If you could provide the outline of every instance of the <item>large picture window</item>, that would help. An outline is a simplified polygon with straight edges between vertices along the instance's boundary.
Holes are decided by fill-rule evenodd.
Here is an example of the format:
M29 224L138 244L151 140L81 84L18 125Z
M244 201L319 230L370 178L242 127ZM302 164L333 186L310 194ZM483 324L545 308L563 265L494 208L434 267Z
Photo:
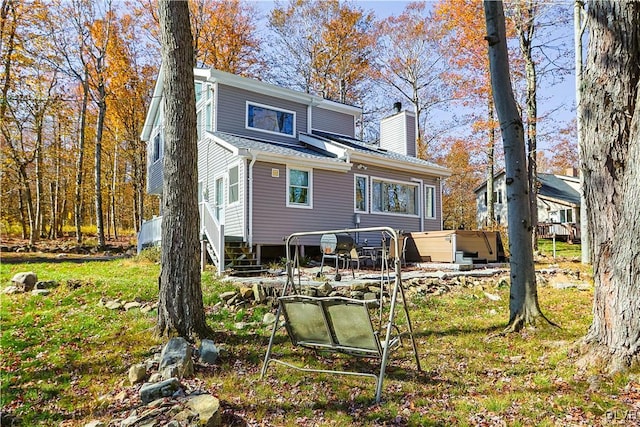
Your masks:
M252 129L273 133L291 136L295 136L295 112L279 109L258 104L248 103L247 108L246 127Z
M363 175L354 175L354 208L355 212L368 212L368 177Z
M287 186L288 190L287 201L287 206L310 208L312 207L312 175L310 170L290 168L291 169L287 169Z
M417 202L418 194L418 186L413 184L401 182L384 180L372 178L371 188L372 198L372 203L371 208L372 212L388 213L406 215L418 215L418 206Z
M237 165L229 169L228 190L228 199L229 197L228 203L230 204L235 203L239 201L239 169Z
M425 218L436 218L436 199L435 194L436 194L434 186L427 185L425 188Z

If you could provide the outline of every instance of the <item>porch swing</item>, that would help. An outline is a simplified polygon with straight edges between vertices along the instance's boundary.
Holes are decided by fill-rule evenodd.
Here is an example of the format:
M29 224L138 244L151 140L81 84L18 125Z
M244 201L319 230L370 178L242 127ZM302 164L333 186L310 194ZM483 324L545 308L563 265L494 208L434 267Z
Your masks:
M294 233L286 238L287 272L287 280L279 297L276 318L265 357L261 373L263 379L271 361L300 371L309 372L372 377L376 380L375 402L380 403L385 373L391 351L401 346L401 337L409 335L418 371L422 371L411 322L401 282L401 264L398 232L389 227L372 227L366 228ZM382 232L382 260L380 274L380 293L378 298L361 300L339 296L333 297L317 297L302 295L302 288L299 262L300 258L296 242L293 260L291 256L292 243L301 237L339 233L353 233ZM378 373L325 369L316 369L299 366L273 357L273 348L276 334L281 327L281 316L284 316L284 326L292 344L319 352L337 352L352 356L370 358L379 361ZM399 296L401 298L406 318L406 332L402 333L395 321L396 310ZM395 249L393 261L394 275L391 277L386 246L387 236ZM383 303L386 289L391 297L387 322L383 321ZM378 317L376 321L372 318L372 311L378 308ZM298 284L295 280L297 270Z

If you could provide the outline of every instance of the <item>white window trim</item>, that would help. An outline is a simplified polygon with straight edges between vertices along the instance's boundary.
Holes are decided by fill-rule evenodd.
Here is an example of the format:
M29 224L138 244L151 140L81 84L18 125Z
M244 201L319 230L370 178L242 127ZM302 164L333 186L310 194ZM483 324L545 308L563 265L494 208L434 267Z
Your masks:
M369 188L370 186L369 179L369 175L358 174L354 174L354 191L353 195L354 207L354 213L369 213L370 207L370 196L371 196ZM360 211L357 207L356 193L357 187L357 178L365 178L366 182L365 195L366 198L365 203L365 209Z
M213 200L210 201L211 206L215 213L218 194L217 193L218 188L217 185L217 181L222 178L222 189L223 189L221 213L221 217L219 220L221 224L225 223L226 208L228 204L227 195L228 190L227 187L227 176L223 173L218 173L213 176L213 189L214 187L213 196Z
M391 179L380 177L370 176L369 184L370 208L370 214L392 216L408 218L420 218L420 206L416 206L417 213L415 214L396 213L392 212L376 211L373 208L373 182L378 181L401 184L414 187L416 188L416 191L420 191L420 187L418 183ZM419 203L418 199L415 203Z
M436 219L437 217L436 208L437 202L436 187L437 186L428 184L424 186L425 188L425 196L424 203L425 215L425 219ZM426 208L427 208L427 199L428 193L427 188L431 188L433 191L433 206L432 210L433 212L433 216L431 216L431 212L428 212Z
M228 166L225 178L226 198L225 202L227 206L232 207L240 204L241 196L240 198L241 169L239 163L235 163ZM229 197L231 193L230 188L231 184L230 177L230 170L235 167L239 168L238 169L238 180L237 184L238 192L238 200L234 202L230 202Z
M164 149L164 138L162 134L163 130L162 126L157 126L152 135L151 142L151 154L152 152L151 159L152 159L151 164L155 165L157 163L163 161ZM157 159L156 156L156 148L155 141L158 136L159 138L159 142L158 146Z
M286 205L288 207L306 209L313 209L313 169L302 167L295 166L291 166L287 165L286 176L286 191L285 195ZM290 169L308 172L309 176L308 185L308 196L309 204L303 204L291 203L289 200L290 178Z
M274 135L278 135L291 138L296 138L297 131L296 130L296 112L264 104L262 104L250 101L246 101L245 114L245 129L250 130L267 133ZM249 107L250 105L258 107L291 114L293 115L293 121L292 134L283 133L279 132L262 129L257 127L253 127L249 126Z

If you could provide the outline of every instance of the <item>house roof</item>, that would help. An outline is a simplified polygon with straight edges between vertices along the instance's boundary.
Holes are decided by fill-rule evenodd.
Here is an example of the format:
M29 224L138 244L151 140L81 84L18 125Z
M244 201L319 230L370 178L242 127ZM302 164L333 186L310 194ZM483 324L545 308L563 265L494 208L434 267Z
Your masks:
M540 197L545 198L578 206L580 205L580 194L558 175L548 174L538 174L538 181L540 185L538 189L538 193Z
M451 175L451 172L446 168L429 161L383 149L379 147L344 135L334 134L322 131L313 130L312 135L339 144L352 151L351 156L352 161L357 160L376 164L375 160L379 160L383 162L382 166L393 166L393 163L402 163L406 165L412 165L417 168L422 172L427 172L437 176L446 177Z
M255 139L231 134L223 132L207 132L207 135L217 143L238 155L250 157L252 154L262 161L268 161L303 164L309 164L310 166L347 171L351 168L352 164L334 154L297 140L288 143Z
M238 155L243 155L249 157L253 154L263 161L268 161L303 164L316 167L346 171L351 169L355 161L387 167L396 167L444 177L451 175L448 169L424 160L380 149L374 146L346 136L314 131L313 135L301 134L301 140L293 140L288 143L250 138L222 132L206 132L217 143Z
M539 183L538 192L539 197L563 204L567 204L576 206L580 206L580 193L567 183L567 180L576 180L576 178L567 176L556 175L552 174L538 173L537 178ZM473 191L476 193L486 188L486 181L485 181ZM494 175L494 180L505 174L504 169Z

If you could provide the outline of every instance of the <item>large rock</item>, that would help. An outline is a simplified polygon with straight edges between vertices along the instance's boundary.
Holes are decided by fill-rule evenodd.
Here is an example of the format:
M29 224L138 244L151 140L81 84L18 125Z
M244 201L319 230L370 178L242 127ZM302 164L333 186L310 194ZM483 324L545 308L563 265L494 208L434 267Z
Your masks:
M187 403L187 407L199 415L199 425L209 427L216 427L221 425L221 417L219 400L213 396L208 394L203 394L199 395L193 395L188 397Z
M14 286L16 286L19 290L23 292L28 292L35 288L34 287L37 281L37 275L33 272L22 272L14 275L11 280Z
M181 388L181 384L177 378L170 378L170 379L157 383L145 383L140 390L140 398L145 405L157 399L165 397L169 397L173 395Z
M183 337L176 337L171 339L163 349L161 355L159 366L159 371L163 372L169 370L181 377L189 377L193 375L192 347L190 345ZM174 366L177 370L173 370Z
M135 364L130 367L128 375L129 380L132 385L142 382L146 378L147 374L147 368L146 364Z
M202 340L199 349L199 358L201 362L205 362L207 363L214 364L219 356L219 352L213 341L205 339L206 340Z

